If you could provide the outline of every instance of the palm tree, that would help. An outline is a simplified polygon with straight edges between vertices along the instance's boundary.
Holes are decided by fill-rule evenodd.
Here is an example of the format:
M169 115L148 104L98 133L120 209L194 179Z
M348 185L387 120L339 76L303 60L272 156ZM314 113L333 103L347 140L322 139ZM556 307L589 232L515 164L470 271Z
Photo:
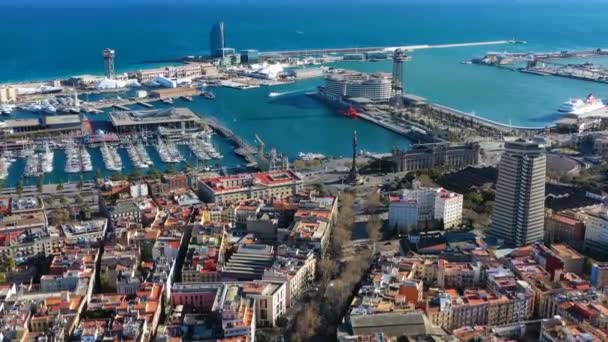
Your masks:
M59 182L56 186L56 191L59 192L63 191L64 190L64 186L63 183Z

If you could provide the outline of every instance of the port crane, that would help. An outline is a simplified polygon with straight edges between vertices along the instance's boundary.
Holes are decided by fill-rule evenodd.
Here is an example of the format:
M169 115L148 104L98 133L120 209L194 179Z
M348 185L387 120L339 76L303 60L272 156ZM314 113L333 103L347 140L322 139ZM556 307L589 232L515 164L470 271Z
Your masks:
M257 133L254 133L256 139L259 143L259 155L262 159L264 155L265 142L264 144L264 142Z

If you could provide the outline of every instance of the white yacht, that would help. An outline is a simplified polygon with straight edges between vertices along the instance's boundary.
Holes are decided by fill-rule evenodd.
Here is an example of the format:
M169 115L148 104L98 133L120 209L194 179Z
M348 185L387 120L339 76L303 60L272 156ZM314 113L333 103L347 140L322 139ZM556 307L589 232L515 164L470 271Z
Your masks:
M4 105L0 105L0 114L5 114L7 115L12 113L16 107L15 105L7 104L2 104Z
M90 154L86 148L86 147L82 146L80 149L81 168L83 172L89 172L93 171L93 167Z
M80 154L71 141L67 141L65 152L66 154L66 163L64 171L67 173L78 173L82 171L82 167L80 159Z

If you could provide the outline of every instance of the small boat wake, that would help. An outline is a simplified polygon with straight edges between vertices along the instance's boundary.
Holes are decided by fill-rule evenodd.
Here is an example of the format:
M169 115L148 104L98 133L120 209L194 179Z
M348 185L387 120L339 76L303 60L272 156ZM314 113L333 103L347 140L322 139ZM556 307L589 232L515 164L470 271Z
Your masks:
M278 97L287 95L299 93L305 91L303 90L293 90L295 91L277 92L270 92L268 95L268 97L275 98L273 97Z

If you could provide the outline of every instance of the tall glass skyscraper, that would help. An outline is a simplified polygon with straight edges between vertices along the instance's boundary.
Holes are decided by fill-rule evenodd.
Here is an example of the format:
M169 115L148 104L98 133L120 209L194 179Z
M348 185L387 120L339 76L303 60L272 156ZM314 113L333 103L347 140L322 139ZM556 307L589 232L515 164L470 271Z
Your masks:
M503 240L508 245L517 247L543 240L544 226L545 179L546 171L546 158L543 146L535 143L517 141L506 143L504 152L499 163L495 203L492 215L492 224L489 235Z
M222 57L222 51L225 47L225 39L224 22L218 22L212 26L210 33L210 53L212 57Z

